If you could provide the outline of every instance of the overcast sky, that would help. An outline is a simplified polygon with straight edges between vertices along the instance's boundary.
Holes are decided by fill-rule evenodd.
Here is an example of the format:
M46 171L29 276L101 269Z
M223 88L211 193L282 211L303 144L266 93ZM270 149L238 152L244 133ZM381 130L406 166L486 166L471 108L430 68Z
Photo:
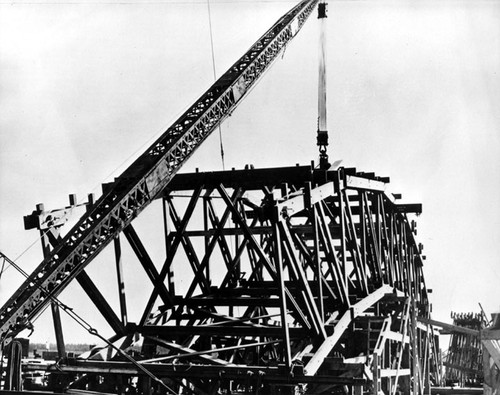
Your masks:
M499 311L500 181L500 2L475 0L404 1L375 0L371 1L330 1L328 23L328 119L331 143L330 158L343 160L343 165L391 177L391 191L402 193L405 201L423 203L423 215L419 217L418 239L425 245L427 286L433 289L434 318L449 322L450 311L477 312L479 301L488 313ZM66 206L68 193L77 193L82 200L88 192L100 193L100 183L113 179L214 81L206 1L96 2L91 1L59 2L0 2L0 249L29 272L42 261L36 231L24 231L22 218L42 201L50 209ZM277 62L222 127L226 167L242 168L247 162L259 167L307 164L318 155L315 148L318 26L315 14ZM217 74L221 74L295 2L285 1L211 1L212 21ZM221 169L218 136L212 136L188 162L182 171ZM10 268L0 280L1 305L23 280ZM68 304L78 307L82 292L72 286L64 297ZM100 276L104 259L90 264L97 283L107 284ZM46 330L33 334L34 340L52 340ZM135 269L128 269L129 290L134 291ZM83 308L83 313L98 328L101 321ZM76 332L68 341L87 339Z

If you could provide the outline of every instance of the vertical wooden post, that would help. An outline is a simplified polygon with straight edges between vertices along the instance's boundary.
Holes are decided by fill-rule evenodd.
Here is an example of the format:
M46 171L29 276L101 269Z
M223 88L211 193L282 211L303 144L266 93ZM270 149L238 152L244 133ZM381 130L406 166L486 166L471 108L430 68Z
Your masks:
M342 268L343 282L346 286L349 284L348 279L347 267L346 250L346 227L344 211L344 206L345 204L343 198L343 194L340 188L338 193L339 199L340 216L341 232L341 244L342 264ZM348 295L348 289L347 291L347 297Z
M376 351L373 355L373 360L372 358L373 363L372 367L373 377L373 390L372 394L374 395L378 395L380 390L380 384L381 379L380 375L380 371L379 356L377 352Z
M275 267L277 272L279 291L281 306L281 322L283 330L283 350L285 359L285 363L288 369L291 369L291 358L290 339L289 330L287 322L287 311L284 278L281 247L281 240L279 232L278 219L279 214L276 209L275 220L273 226L274 250Z
M117 235L114 239L115 260L116 264L117 279L118 291L120 306L121 317L122 325L126 326L128 322L127 313L124 282L122 265L121 246L119 235Z
M316 271L316 278L318 286L318 293L319 291L318 300L318 308L322 322L323 323L325 319L324 310L323 292L323 288L322 277L323 277L321 264L318 228L317 208L314 204L312 207L312 223L313 227L314 247L314 263Z
M204 238L205 256L208 252L210 242L210 238L208 234L209 226L209 213L210 207L209 209L208 201L211 197L205 196L203 198L203 218L204 230L206 234ZM205 272L205 276L208 282L210 283L210 265L207 264L206 267Z
M56 344L59 358L63 358L66 357L66 352L61 319L59 306L56 301L52 300L51 303L51 308L54 328L56 340ZM51 249L49 239L47 233L51 231L49 227L45 232L40 229L42 249L44 259L47 259L50 255ZM39 211L43 211L43 205L41 204L36 206Z
M365 192L359 191L359 197L360 217L359 219L361 227L360 243L361 245L361 260L363 267L367 267L367 262L366 258L367 254L367 241L366 237L367 233L366 226L366 208L364 202L364 198Z
M412 394L417 395L420 393L420 376L418 360L419 354L419 350L417 338L416 306L415 296L414 294L410 296L411 298L411 308L410 312L411 332L412 337L411 340L411 345L412 349L410 353L412 360L412 375L413 379Z
M171 245L172 241L170 235L170 231L171 227L168 202L164 197L162 201L163 203L163 216L164 224L165 246L166 258L165 262L171 261ZM168 289L171 295L175 297L175 285L173 264L170 262L168 269L167 275Z
M59 305L54 301L51 302L51 307L55 332L57 348L59 358L63 358L66 356L66 352L61 322Z

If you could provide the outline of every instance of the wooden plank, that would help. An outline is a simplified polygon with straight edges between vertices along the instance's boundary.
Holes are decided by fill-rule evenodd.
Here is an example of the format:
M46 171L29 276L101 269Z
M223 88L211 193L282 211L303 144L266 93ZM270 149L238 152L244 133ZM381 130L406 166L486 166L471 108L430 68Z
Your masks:
M381 369L380 373L380 377L390 377L403 376L407 376L411 375L411 371L408 367L408 369Z
M355 176L346 175L345 180L345 187L349 189L365 190L382 192L385 191L386 185L384 182L369 179Z
M468 328L466 328L454 325L441 322L435 320L422 317L417 317L417 320L422 323L427 324L433 325L447 330L451 332L452 333L462 333L471 335L479 337L480 335L480 331Z
M481 340L500 340L500 329L486 329L481 331Z
M385 334L386 338L395 341L399 342L408 343L409 341L408 336L397 332L391 331L386 331Z
M136 331L144 335L155 336L164 336L173 337L193 335L225 337L272 337L281 338L285 329L281 326L248 325L220 326L191 325L179 326L161 326L146 325L141 328L137 327ZM288 329L291 338L303 338L309 335L310 331L304 328L292 327Z
M498 369L500 369L500 342L497 340L483 340L482 343L489 353L491 358L492 358Z

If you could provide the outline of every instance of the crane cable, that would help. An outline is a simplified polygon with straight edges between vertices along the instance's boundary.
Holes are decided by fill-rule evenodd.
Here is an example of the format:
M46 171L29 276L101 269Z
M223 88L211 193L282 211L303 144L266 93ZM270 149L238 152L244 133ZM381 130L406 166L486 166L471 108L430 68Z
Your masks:
M320 22L319 53L318 89L318 118L317 141L317 145L319 148L319 152L320 168L325 169L330 167L328 160L327 150L328 142L327 119L326 96L326 36L325 32L326 28L327 8L327 2L324 0L318 4L318 18Z
M210 0L207 0L208 17L210 37L211 49L212 62L213 70L214 81L218 80L217 79L216 67L215 58L214 46L213 37L213 31L212 26L211 15ZM223 170L225 170L224 149L223 145L222 132L220 122L218 126L220 146L220 150L222 165Z

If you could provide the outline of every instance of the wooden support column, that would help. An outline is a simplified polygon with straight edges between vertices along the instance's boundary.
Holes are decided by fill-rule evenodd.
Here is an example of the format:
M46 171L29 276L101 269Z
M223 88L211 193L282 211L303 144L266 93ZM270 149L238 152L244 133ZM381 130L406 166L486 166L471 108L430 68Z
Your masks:
M288 369L291 369L291 354L289 330L287 322L287 309L285 289L283 268L281 246L281 240L277 218L279 214L276 211L276 221L273 225L274 259L278 280L280 303L281 301L281 323L283 330L283 351L286 365Z
M58 356L59 358L63 358L66 356L66 352L63 333L62 328L59 305L54 301L51 302L51 307L54 326Z
M210 196L205 195L204 197L203 195L203 223L204 229L207 233L204 237L204 242L205 256L210 253L209 252L209 248L210 236L208 235L209 227L209 204ZM209 284L210 282L210 265L206 265L205 272L205 276Z
M242 275L241 266L241 255L235 254L234 258L234 262L232 262L231 266L235 268L235 278L238 282ZM240 247L240 238L238 232L236 231L238 227L238 224L232 216L232 220L235 231L234 242L234 251L239 251ZM239 200L237 204L237 205L244 217L244 209L243 204ZM246 244L245 240L242 244Z
M373 357L372 362L373 386L372 391L372 395L379 395L379 394L381 390L381 377L380 373L381 373L379 357L378 353L374 353L372 357Z
M116 264L117 279L118 291L120 305L120 309L122 325L126 326L128 322L127 313L126 300L125 287L123 275L122 261L121 246L119 235L117 235L114 239L115 258Z
M175 295L174 269L172 264L168 264L168 262L171 262L172 250L172 242L170 236L171 226L169 218L169 212L168 203L164 197L162 200L163 223L164 225L165 249L166 258L165 265L160 274L160 278L164 277L164 272L167 271L166 278L167 276L168 289L171 295Z
M360 213L360 217L359 219L361 227L360 232L361 232L360 237L361 260L364 267L368 267L367 256L367 238L366 215L366 207L364 203L364 196L366 192L359 191L358 197L359 201Z
M320 249L319 243L317 210L316 205L312 205L312 220L314 244L313 245L314 250L313 255L313 263L315 271L316 270L315 274L318 287L318 307L320 316L322 321L324 322L325 316L324 312L323 289L323 281L322 264L320 256ZM309 190L310 188L310 182L309 185Z
M51 308L54 328L56 340L56 344L59 358L63 358L66 357L66 352L64 339L61 318L59 306L55 300L51 300ZM40 229L41 240L42 246L43 256L45 260L50 256L51 246L49 239L49 232L55 231L59 236L59 231L54 228L50 228L44 231ZM43 205L41 205L41 210L43 210ZM56 247L54 245L51 247Z
M411 321L411 347L412 349L410 353L412 360L412 379L413 377L412 394L415 395L420 395L420 379L421 375L419 371L418 359L419 355L419 350L417 338L417 328L416 313L416 309L415 294L411 296L410 323Z
M395 280L394 249L394 244L393 221L393 215L390 211L387 215L386 223L387 227L386 229L387 239L387 248L388 250L387 255L386 276L388 284L394 285Z
M345 285L347 289L347 295L349 294L348 285L349 284L348 279L347 267L346 246L346 233L345 208L345 204L343 198L343 194L340 190L338 194L339 198L340 217L341 231L341 249L342 263L341 267L342 273L342 281Z

